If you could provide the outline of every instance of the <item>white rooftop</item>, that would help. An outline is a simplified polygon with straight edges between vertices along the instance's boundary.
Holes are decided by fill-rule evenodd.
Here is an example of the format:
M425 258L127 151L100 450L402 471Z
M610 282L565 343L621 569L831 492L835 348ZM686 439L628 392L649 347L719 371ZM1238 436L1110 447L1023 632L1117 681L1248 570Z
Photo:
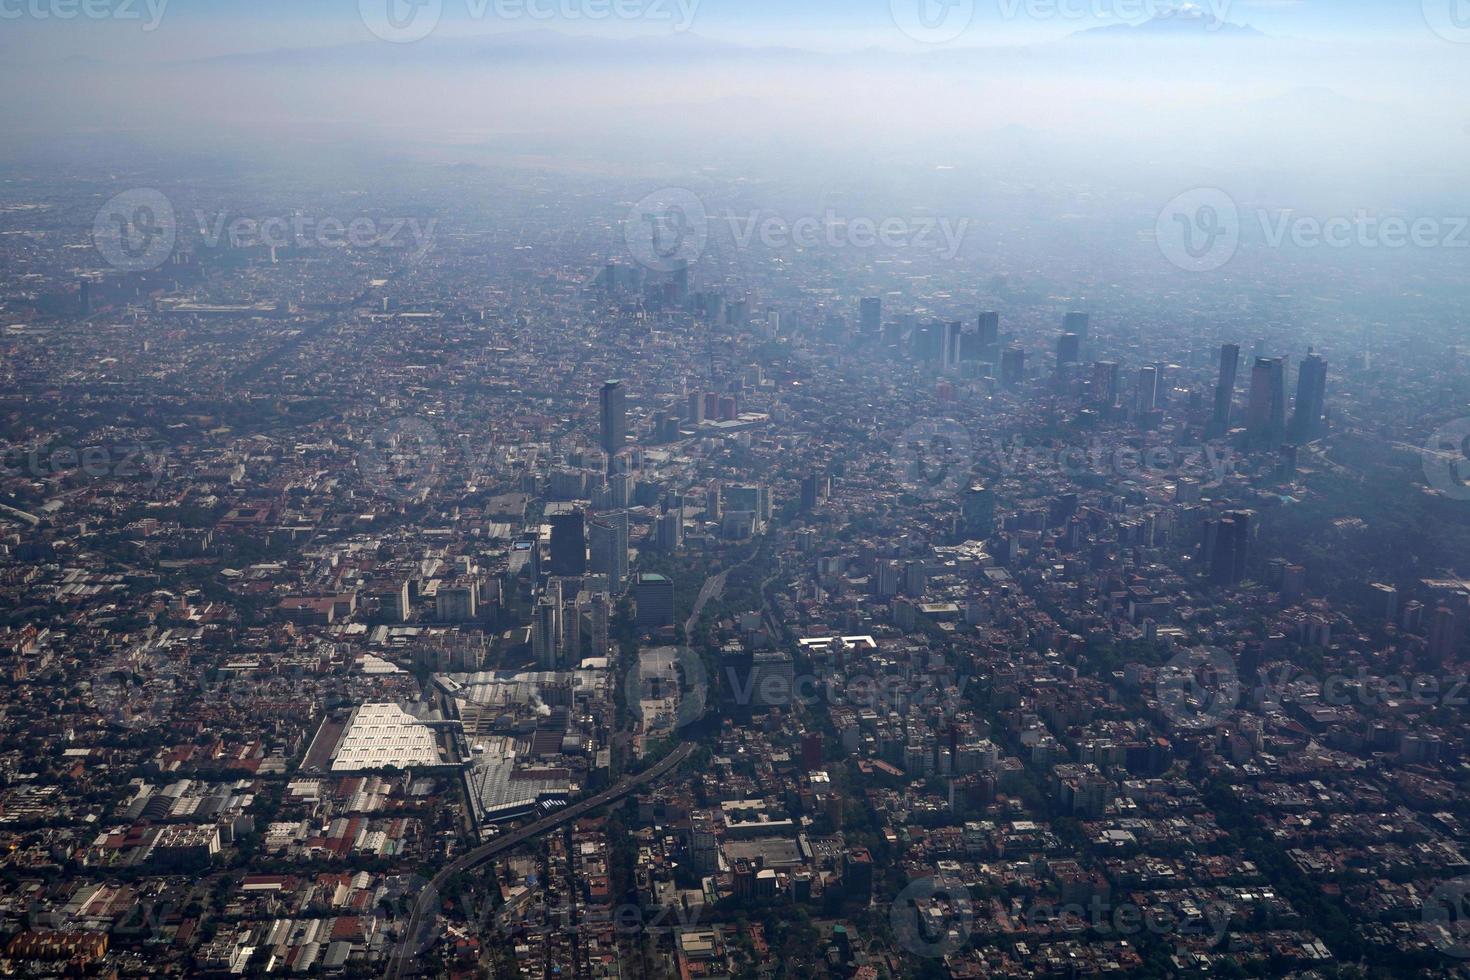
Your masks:
M393 766L401 768L439 765L440 761L433 732L429 727L396 704L388 703L368 703L355 709L333 756L332 771L355 771Z

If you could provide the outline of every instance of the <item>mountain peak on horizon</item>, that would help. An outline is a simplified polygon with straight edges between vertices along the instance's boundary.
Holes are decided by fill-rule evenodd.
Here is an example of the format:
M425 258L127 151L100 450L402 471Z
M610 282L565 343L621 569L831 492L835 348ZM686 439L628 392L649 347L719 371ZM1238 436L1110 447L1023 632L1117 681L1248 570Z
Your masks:
M1263 38L1268 36L1253 27L1223 20L1211 11L1193 3L1185 3L1178 6L1159 11L1147 20L1137 23L1120 23L1086 29L1073 33L1073 37L1089 38L1130 36L1139 37L1185 37L1218 36L1236 38Z

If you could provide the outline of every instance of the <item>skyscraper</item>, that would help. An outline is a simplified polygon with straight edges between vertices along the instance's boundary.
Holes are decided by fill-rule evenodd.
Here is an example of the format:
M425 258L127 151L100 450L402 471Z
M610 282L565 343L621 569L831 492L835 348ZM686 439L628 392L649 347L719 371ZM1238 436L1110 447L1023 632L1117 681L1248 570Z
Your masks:
M1274 445L1280 442L1285 434L1286 412L1286 392L1285 385L1286 359L1282 357L1260 357L1255 360L1247 409L1247 426L1252 441L1262 445Z
M874 594L880 598L890 598L897 595L899 590L900 567L897 561L891 560L880 560L876 563L873 584Z
M1439 605L1431 615L1427 652L1430 663L1437 666L1453 659L1457 645L1456 615L1447 605Z
M790 707L794 684L794 663L790 654L777 650L760 650L753 655L751 672L745 688L751 698L749 706L753 708Z
M1082 343L1086 343L1089 333L1090 317L1089 313L1073 311L1066 314L1064 318L1063 327L1063 333L1076 333L1081 339Z
M607 455L609 473L613 470L615 458L625 445L627 433L626 394L621 380L609 380L603 385L600 395L600 415L601 447Z
M881 332L882 320L882 303L880 297L868 297L862 299L860 303L860 331L863 337L875 337Z
M663 627L674 625L673 581L662 575L651 573L640 573L635 580L636 626L640 631L655 631Z
M1093 363L1092 380L1093 400L1103 408L1111 408L1117 404L1119 393L1119 378L1120 368L1118 363L1113 361L1099 361Z
M942 341L941 324L926 322L916 327L910 335L910 346L913 357L920 361L937 361L942 359Z
M999 313L990 311L979 313L978 322L978 333L979 343L983 348L996 345L999 341Z
M1144 366L1139 372L1135 403L1135 414L1143 415L1153 411L1157 407L1158 396L1158 369L1152 366Z
M1212 425L1215 430L1222 433L1229 429L1231 412L1238 368L1240 352L1239 346L1234 344L1226 344L1221 347L1220 358L1219 381L1216 389Z
M1310 350L1299 369L1296 401L1291 426L1291 433L1294 438L1308 440L1320 434L1324 412L1327 365L1325 359Z
M629 529L628 516L625 511L620 510L599 515L590 522L589 534L592 572L607 576L611 595L620 595L628 574L628 547Z
M551 528L549 574L560 576L582 575L586 569L586 543L584 514L580 509L569 513L551 515L549 521Z
M964 495L962 503L962 514L964 530L967 536L977 539L987 538L994 532L995 506L995 495L993 490L986 486L977 484L968 488Z
M1079 362L1081 357L1081 337L1074 333L1063 333L1058 341L1057 352L1057 363L1058 367Z
M1252 514L1248 511L1233 511L1223 514L1219 519L1206 522L1202 556L1212 584L1220 585L1235 585L1245 578L1248 558Z
M672 553L680 549L683 543L683 537L682 508L667 511L655 519L655 544L658 549L666 553Z
M560 600L547 596L538 601L532 620L532 644L534 659L539 669L546 670L554 670L560 668L562 637L561 614L562 610Z
M941 370L948 372L957 369L960 359L961 338L963 325L960 321L953 321L943 324L941 338Z
M803 478L800 490L800 510L807 512L814 510L818 502L818 476L813 473Z
M1025 351L1021 347L1012 345L1002 353L1001 366L1001 382L1004 387L1015 387L1021 385L1025 376Z

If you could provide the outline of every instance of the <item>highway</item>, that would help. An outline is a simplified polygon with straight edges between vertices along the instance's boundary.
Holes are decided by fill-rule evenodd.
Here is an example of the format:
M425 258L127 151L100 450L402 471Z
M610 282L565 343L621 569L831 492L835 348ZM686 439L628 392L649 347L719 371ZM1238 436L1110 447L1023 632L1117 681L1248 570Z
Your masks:
M686 644L693 644L693 631L707 602L714 598L718 598L723 592L727 578L730 573L730 568L706 579L692 607L691 615L686 619L684 627Z
M420 947L419 936L427 922L437 919L442 887L451 877L481 864L496 856L590 811L626 796L632 790L660 778L682 763L695 749L695 743L685 743L649 770L624 780L612 787L549 816L465 853L440 870L419 894L404 933L390 958L384 975L387 980L399 980L408 964L416 961Z

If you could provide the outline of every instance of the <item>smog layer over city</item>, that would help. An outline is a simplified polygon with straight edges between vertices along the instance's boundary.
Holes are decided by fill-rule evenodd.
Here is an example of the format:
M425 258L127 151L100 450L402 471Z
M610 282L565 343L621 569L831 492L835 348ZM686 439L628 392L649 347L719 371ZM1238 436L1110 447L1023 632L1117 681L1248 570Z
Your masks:
M0 751L0 976L31 978L489 978L495 980L1079 980L1087 978L1470 978L1470 0L0 0Z

